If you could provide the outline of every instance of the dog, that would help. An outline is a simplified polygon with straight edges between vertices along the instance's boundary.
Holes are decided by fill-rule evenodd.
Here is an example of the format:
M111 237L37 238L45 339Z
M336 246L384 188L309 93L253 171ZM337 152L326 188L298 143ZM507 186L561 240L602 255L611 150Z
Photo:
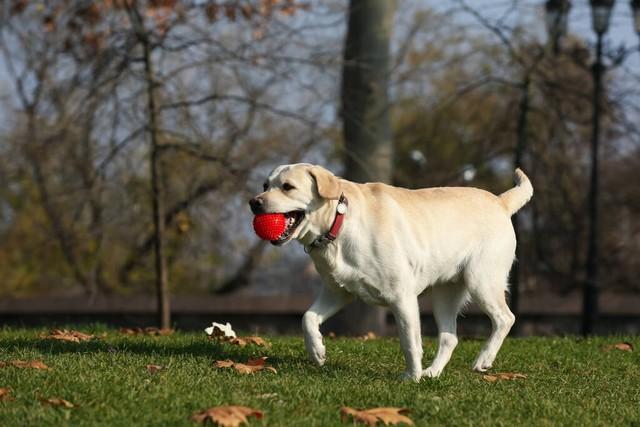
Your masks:
M299 163L276 167L264 182L264 191L249 201L252 213L285 213L286 231L272 243L278 247L298 239L312 259L324 285L318 297L303 317L305 344L310 359L321 367L325 361L325 348L319 326L356 297L368 303L389 307L395 317L406 365L403 378L418 381L423 377L439 377L457 344L456 323L458 312L472 298L492 321L492 333L471 367L482 373L491 367L502 344L515 320L505 301L509 272L515 257L516 240L510 217L525 205L533 195L533 188L527 176L518 168L515 172L516 186L497 196L484 190L470 187L442 187L411 190L378 183L359 184L340 178L321 166ZM438 328L438 347L436 356L429 367L422 369L423 354L418 298L427 288L431 290L434 317ZM465 281L445 283L459 274Z

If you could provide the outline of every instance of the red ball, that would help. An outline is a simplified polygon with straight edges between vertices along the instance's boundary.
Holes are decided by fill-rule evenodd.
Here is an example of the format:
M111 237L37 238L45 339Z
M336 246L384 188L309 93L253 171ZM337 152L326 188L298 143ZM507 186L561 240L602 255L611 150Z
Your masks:
M255 215L253 222L253 227L256 233L261 239L270 241L277 240L284 232L286 228L286 216L282 213L267 213Z

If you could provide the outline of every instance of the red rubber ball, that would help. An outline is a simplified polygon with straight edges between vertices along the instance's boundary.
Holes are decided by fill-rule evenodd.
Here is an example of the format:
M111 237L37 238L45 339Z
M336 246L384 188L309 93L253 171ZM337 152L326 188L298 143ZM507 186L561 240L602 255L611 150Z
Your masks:
M284 232L286 228L286 218L284 214L280 213L267 213L255 215L253 222L253 227L256 233L261 239L270 241L277 240Z

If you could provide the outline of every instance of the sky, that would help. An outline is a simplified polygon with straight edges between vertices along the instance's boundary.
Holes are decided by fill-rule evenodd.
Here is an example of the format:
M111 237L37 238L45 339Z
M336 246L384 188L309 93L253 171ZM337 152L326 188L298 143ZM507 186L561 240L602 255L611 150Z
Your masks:
M464 3L477 10L490 21L498 19L508 12L508 18L504 21L509 25L519 24L533 26L541 41L546 39L546 30L544 22L545 14L544 9L545 1L491 0L468 0ZM639 35L634 31L633 18L629 0L616 0L614 4L614 9L611 16L609 31L605 35L605 43L615 46L623 45L634 52L628 58L636 69L640 71ZM595 44L596 37L591 25L591 8L588 0L574 1L569 13L568 24L568 33L574 36L588 41L591 45ZM427 4L437 10L444 11L449 11L460 6L461 1L452 1L446 2L430 0L425 2L417 0L414 4ZM457 13L455 18L464 23L474 24L474 18L468 14Z
M520 24L533 26L541 41L546 38L546 31L544 25L544 1L520 0L468 0L465 4L477 10L490 21L506 16L504 22L508 25ZM605 37L605 42L611 46L623 45L634 51L628 58L627 67L640 71L640 50L638 49L640 37L635 32L633 26L633 17L628 0L623 1L617 0L615 4L610 23L610 28ZM591 28L590 6L587 0L573 2L569 17L569 32L574 36L585 39L591 44L595 43L595 35ZM417 8L422 8L426 6L445 13L456 11L455 19L464 24L477 25L474 17L460 11L462 2L458 1L413 0L406 2L402 1L402 7L408 4ZM6 64L0 57L0 99L9 95L11 91L7 78Z

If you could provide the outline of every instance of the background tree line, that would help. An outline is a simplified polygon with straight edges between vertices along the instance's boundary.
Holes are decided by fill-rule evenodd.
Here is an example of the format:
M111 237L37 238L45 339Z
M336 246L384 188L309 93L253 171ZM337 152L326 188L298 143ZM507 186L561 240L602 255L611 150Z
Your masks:
M591 88L589 47L581 39L570 38L556 55L533 29L537 15L526 16L514 24L488 17L461 2L446 13L403 3L383 7L368 18L387 23L379 40L364 39L364 53L387 49L386 59L369 65L346 36L359 2L302 2L279 0L204 2L169 0L54 1L34 2L15 0L3 3L0 39L3 96L0 161L0 292L23 295L45 292L127 293L162 291L213 293L251 284L258 266L261 271L304 256L294 248L274 253L252 235L246 201L258 188L263 175L274 165L302 160L323 163L355 180L381 179L403 186L473 185L498 192L510 187L517 141L527 140L520 160L537 190L530 208L521 215L521 289L547 289L568 293L582 281L586 244L586 196ZM635 173L640 163L638 72L621 64L607 80L602 163L602 275L609 290L638 291L635 279L640 271L640 191ZM359 70L387 87L369 86L373 99L348 91L362 82L362 74L349 81L349 73ZM354 111L360 106L372 107L373 113Z

